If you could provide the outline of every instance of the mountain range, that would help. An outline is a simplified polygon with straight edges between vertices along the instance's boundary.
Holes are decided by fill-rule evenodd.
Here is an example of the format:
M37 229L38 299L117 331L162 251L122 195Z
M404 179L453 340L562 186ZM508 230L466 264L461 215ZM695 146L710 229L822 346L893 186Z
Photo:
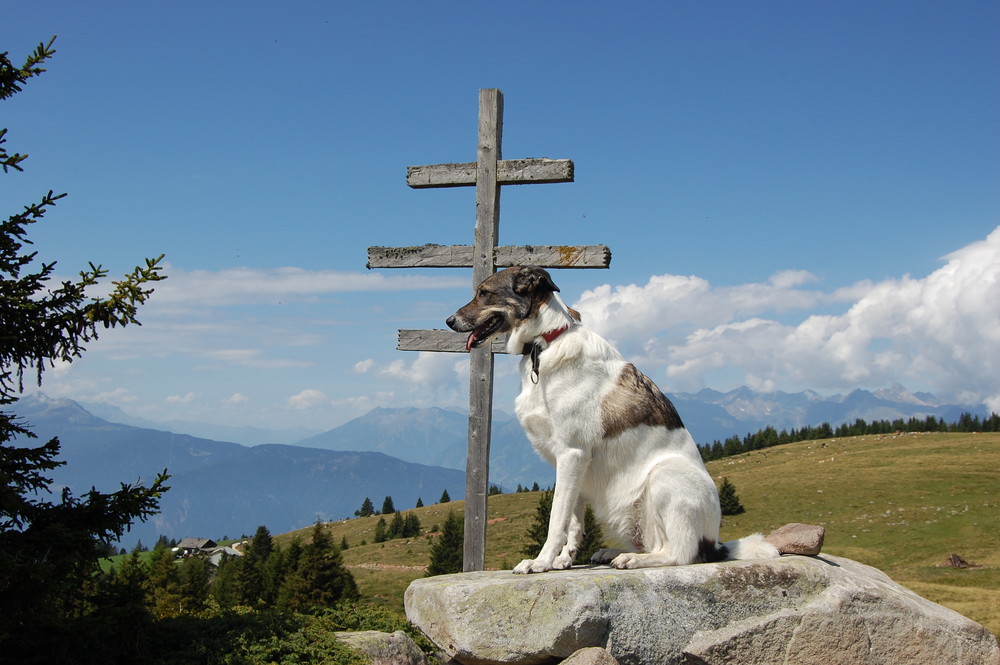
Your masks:
M34 445L58 436L61 444L60 460L67 463L46 474L53 482L51 489L56 496L66 486L78 497L93 487L103 492L116 491L122 483L149 483L161 470L168 469L170 490L161 497L159 515L134 526L121 543L130 548L139 540L151 546L160 534L179 539L187 536L219 538L252 534L258 525L266 525L274 534L308 526L317 519L329 520L351 517L367 495L378 507L387 495L401 511L414 506L419 498L428 504L436 502L446 489L452 500L464 498L465 478L464 471L408 462L372 451L336 451L281 444L266 444L253 447L115 423L100 419L69 399L49 399L36 393L19 401L12 408L38 437L36 444L19 440L18 445Z
M131 546L137 538L150 545L160 534L176 538L194 536L218 538L252 533L261 524L278 533L306 526L316 520L349 518L367 496L378 506L385 496L392 496L396 507L405 510L419 499L432 504L446 489L453 500L463 498L468 422L465 412L438 408L379 408L326 432L288 443L247 445L168 431L165 423L140 427L111 420L128 418L124 413L104 407L101 418L71 399L50 399L37 392L20 400L13 408L43 441L59 436L65 465L52 472L55 491L66 485L78 496L93 486L102 491L115 491L121 483L148 482L165 467L171 474L170 489L161 500L161 513L145 524L136 525L124 543ZM769 425L781 430L828 422L835 426L846 422L933 416L952 422L964 412L987 417L986 407L942 404L934 396L895 386L875 392L856 390L848 394L823 397L813 391L760 393L745 387L724 393L710 390L670 395L688 428L700 444L753 432ZM518 484L548 486L554 482L554 471L534 453L515 417L497 410L492 423L490 481L510 491ZM229 428L228 433L243 433L254 443L271 434L288 441L295 433ZM198 431L197 424L186 424L187 431Z

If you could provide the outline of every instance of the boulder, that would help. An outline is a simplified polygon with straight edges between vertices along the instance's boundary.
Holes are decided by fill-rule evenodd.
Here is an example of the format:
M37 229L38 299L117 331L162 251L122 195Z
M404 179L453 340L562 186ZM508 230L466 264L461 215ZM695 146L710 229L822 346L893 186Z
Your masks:
M774 546L782 554L793 554L815 556L821 551L825 535L825 528L821 526L792 523L779 528L769 534L764 540Z
M338 641L348 646L355 651L364 655L372 665L428 665L428 660L412 638L401 630L391 633L376 631L358 631L354 632L338 632L334 634Z
M405 593L406 616L444 652L465 665L520 664L528 665L566 658L587 647L602 647L622 665L782 663L811 665L932 663L998 665L1000 656L996 639L986 628L955 612L927 600L895 583L879 570L836 556L806 557L793 555L775 559L630 570L594 566L534 575L514 575L508 571L467 573L414 580Z

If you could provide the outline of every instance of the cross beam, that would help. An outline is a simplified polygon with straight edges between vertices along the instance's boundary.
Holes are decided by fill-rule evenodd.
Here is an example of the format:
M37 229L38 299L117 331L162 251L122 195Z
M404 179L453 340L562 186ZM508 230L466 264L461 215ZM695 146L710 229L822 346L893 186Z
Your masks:
M500 267L536 265L548 268L608 268L612 256L607 246L543 246L497 247L501 185L573 182L574 166L572 160L532 159L503 160L501 156L503 101L502 92L496 89L480 89L477 162L408 167L407 184L412 188L476 186L476 219L473 246L369 247L367 268L469 267L473 269L472 290ZM486 517L490 439L492 416L494 354L506 352L504 340L494 340L492 344L473 349L470 353L470 393L464 550L463 567L465 571L483 570L485 566ZM400 330L398 349L416 351L465 352L466 335L446 330Z

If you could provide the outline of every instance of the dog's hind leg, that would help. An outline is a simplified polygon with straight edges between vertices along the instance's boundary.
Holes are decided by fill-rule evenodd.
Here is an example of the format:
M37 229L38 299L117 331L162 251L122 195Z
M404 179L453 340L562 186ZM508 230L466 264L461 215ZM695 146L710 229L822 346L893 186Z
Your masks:
M717 560L723 557L717 553L718 527L721 517L714 483L708 474L682 459L674 459L656 465L647 476L645 492L640 504L638 517L642 546L642 552L620 554L610 564L618 568L638 568L688 564L700 561Z

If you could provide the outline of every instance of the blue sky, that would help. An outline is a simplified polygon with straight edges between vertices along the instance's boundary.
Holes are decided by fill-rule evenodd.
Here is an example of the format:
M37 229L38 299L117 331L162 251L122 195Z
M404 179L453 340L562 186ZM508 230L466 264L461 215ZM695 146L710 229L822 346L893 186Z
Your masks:
M411 190L405 186L405 166L475 160L478 89L497 87L505 92L504 157L570 158L576 163L576 182L504 188L499 239L505 244L608 244L614 253L610 271L557 271L564 297L667 391L726 390L745 384L763 390L839 392L894 384L1000 410L1000 5L995 2L631 3L59 2L5 2L0 45L18 63L38 42L59 35L48 71L1 107L10 150L30 153L25 172L1 176L7 215L51 189L70 193L31 233L39 252L70 276L94 261L121 275L149 256L165 253L168 278L141 313L142 327L107 333L77 362L48 371L42 390L50 395L113 404L138 417L327 430L376 406L465 406L468 369L463 355L396 352L396 328L436 327L470 295L470 270L365 270L369 245L469 244L474 221L473 189ZM498 358L497 407L509 406L516 387L512 358Z

